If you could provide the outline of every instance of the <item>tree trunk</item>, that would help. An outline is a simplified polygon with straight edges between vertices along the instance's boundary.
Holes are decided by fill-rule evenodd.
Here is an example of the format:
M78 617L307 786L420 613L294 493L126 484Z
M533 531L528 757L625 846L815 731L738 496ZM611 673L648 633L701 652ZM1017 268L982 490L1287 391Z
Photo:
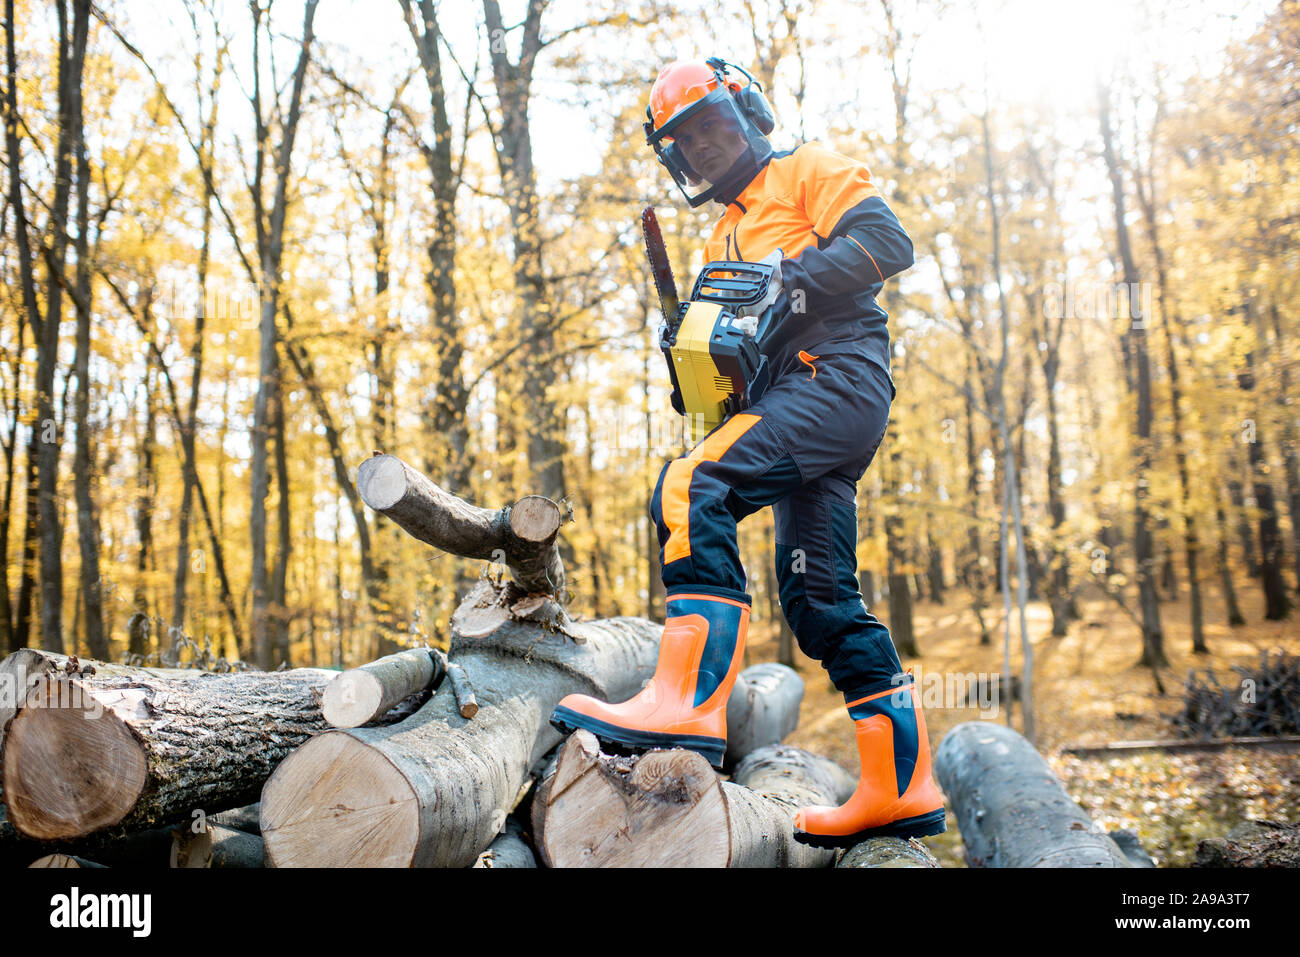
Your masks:
M548 722L553 707L568 693L581 692L614 701L629 698L654 671L659 627L635 618L573 624L578 640L544 632L534 623L511 620L486 638L466 639L452 622L452 656L465 670L478 693L481 708L471 721L461 717L449 682L413 717L387 728L330 731L313 739L287 758L264 787L261 805L261 824L269 861L275 866L469 866L500 831L531 766L561 739Z
M1291 391L1291 361L1287 354L1287 345L1284 341L1278 307L1274 302L1269 309L1278 350L1282 352L1280 364L1280 388L1277 401L1282 408L1282 450L1288 501L1288 509L1291 520L1293 555L1298 590L1300 587L1300 440L1296 433L1296 415L1293 411L1295 400Z
M956 816L970 867L1127 867L1131 864L1113 840L1099 831L1084 811L1073 801L1038 752L1018 732L989 722L966 722L949 731L935 755L934 773Z
M1217 566L1224 595L1228 624L1233 626L1246 624L1238 603L1230 563L1228 542L1231 534L1222 501L1224 493L1222 486L1217 486L1215 494L1216 517L1218 526L1218 545Z
M54 195L50 213L51 247L47 257L46 313L38 336L36 383L37 423L42 434L37 453L40 540L40 573L42 648L56 653L63 650L62 617L63 582L62 559L63 532L58 481L62 437L56 424L54 408L54 388L62 314L62 276L67 245L68 210L72 184L72 150L81 137L81 95L90 6L88 0L73 2L73 24L69 36L65 4L56 4L59 26L58 112L59 116L54 173ZM21 195L16 184L14 190L21 203Z
M1260 423L1255 421L1253 438L1248 444L1249 463L1254 477L1254 495L1259 513L1259 537L1261 581L1264 589L1266 606L1265 619L1273 621L1287 619L1293 606L1282 573L1284 550L1272 485L1268 475L1268 465L1263 450L1263 439ZM1238 373L1238 384L1243 391L1252 396L1255 388L1254 351L1246 353L1243 369Z
M1142 626L1143 648L1140 664L1156 669L1169 665L1163 649L1163 633L1155 581L1156 559L1147 501L1149 494L1149 473L1151 469L1153 408L1151 390L1151 370L1147 346L1145 316L1132 317L1124 339L1127 355L1131 357L1132 377L1136 389L1137 423L1136 437L1134 538L1136 570ZM1118 244L1123 270L1123 278L1129 292L1130 316L1132 312L1132 295L1138 288L1139 278L1130 243L1126 217L1122 174L1114 148L1110 117L1110 91L1102 87L1099 91L1099 114L1104 156L1111 184Z
M469 451L469 428L466 419L469 395L462 368L464 345L456 304L455 263L457 240L456 203L464 166L454 164L452 145L453 129L449 116L439 48L441 32L433 0L419 0L419 24L415 18L411 0L402 0L403 13L418 53L430 99L434 144L419 144L431 177L433 220L427 252L430 267L425 277L431 298L432 345L438 362L432 398L424 400L424 415L430 436L451 454L425 459L425 470L454 494L468 495L472 464Z
M518 374L523 380L525 401L533 417L527 448L533 484L542 495L557 501L565 495L563 423L554 398L547 393L556 380L555 343L554 336L558 310L548 294L544 265L539 203L529 121L529 108L534 64L542 45L540 20L549 0L529 0L523 23L519 61L510 63L505 43L491 42L490 55L501 120L495 139L503 190L509 205L514 256L514 279L520 319L518 337L531 343ZM505 29L497 0L484 0L485 19L492 37L504 37Z
M302 93L313 40L313 21L318 0L307 0L304 6L303 30L297 63L293 76L289 108L283 123L281 140L274 159L276 178L269 218L265 214L262 180L266 134L260 98L261 69L257 59L257 38L261 33L261 8L254 5L254 109L257 128L257 152L253 199L259 242L259 260L261 265L259 380L255 397L250 480L251 491L250 530L252 541L251 577L253 598L252 635L254 655L260 667L271 668L278 633L268 611L272 599L267 572L267 524L266 501L269 491L267 447L275 400L280 387L277 353L278 333L276 318L279 310L284 227L286 219L291 158L301 113Z
M101 534L97 506L92 487L95 474L95 457L91 444L88 421L90 388L89 367L91 314L91 269L89 259L89 161L84 141L80 89L78 88L75 120L77 128L74 145L77 169L76 308L76 348L75 371L77 382L75 416L77 433L74 463L75 495L77 504L78 540L81 562L81 597L84 603L87 646L91 658L106 659L109 653L108 637L105 631L99 555Z
M25 836L44 840L77 838L108 828L137 830L188 819L195 808L212 813L253 802L271 771L291 750L325 727L319 702L322 689L335 673L310 669L272 673L213 674L133 668L97 663L97 674L44 673L11 724L4 743L3 780L10 821Z

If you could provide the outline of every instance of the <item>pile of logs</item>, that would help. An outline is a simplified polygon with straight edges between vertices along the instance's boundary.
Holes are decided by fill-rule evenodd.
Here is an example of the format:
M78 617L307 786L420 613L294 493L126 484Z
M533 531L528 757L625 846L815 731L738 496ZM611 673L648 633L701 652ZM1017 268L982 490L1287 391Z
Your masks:
M1264 651L1258 667L1251 669L1232 666L1239 678L1225 685L1208 669L1202 678L1191 670L1186 681L1183 709L1171 719L1181 737L1205 739L1276 736L1300 734L1300 656L1288 655L1280 649L1274 658Z
M843 803L857 779L831 761L780 743L796 728L804 683L789 667L761 663L741 672L729 701L725 777L694 752L662 749L634 758L602 753L596 738L581 730L565 739L548 722L554 705L573 692L621 702L637 692L654 671L662 626L637 617L575 622L563 607L564 572L555 543L562 519L556 503L532 495L498 511L476 508L443 491L399 459L380 454L361 465L357 485L365 502L429 545L502 565L509 578L482 577L452 617L450 649L413 648L344 673L305 668L268 673L115 665L24 649L0 663L0 864L75 867L130 865L186 867L530 867L659 866L742 867L936 867L937 862L920 842L876 837L844 852L812 848L793 841L793 812L802 805ZM1124 849L1093 826L1025 740L1007 728L976 721L953 730L936 753L936 774L951 799L973 866L1129 866Z
M636 617L574 622L562 606L564 572L555 543L562 519L555 503L532 495L499 512L476 508L446 493L400 460L381 454L362 464L357 483L364 500L419 539L459 555L495 561L510 573L506 580L484 576L452 616L450 650L412 649L342 674L314 669L227 673L92 663L27 649L0 664L10 695L0 697L1 860L55 866L146 864L184 866L520 866L590 864L663 863L742 866L826 866L837 855L793 842L793 812L800 804L837 802L853 790L851 776L824 759L778 744L797 724L803 684L791 669L765 663L741 674L728 705L730 780L724 780L698 755L682 751L653 752L637 760L602 755L593 738L579 733L564 743L548 719L558 700L576 691L618 701L635 695L654 671L662 626ZM894 854L929 865L914 847Z

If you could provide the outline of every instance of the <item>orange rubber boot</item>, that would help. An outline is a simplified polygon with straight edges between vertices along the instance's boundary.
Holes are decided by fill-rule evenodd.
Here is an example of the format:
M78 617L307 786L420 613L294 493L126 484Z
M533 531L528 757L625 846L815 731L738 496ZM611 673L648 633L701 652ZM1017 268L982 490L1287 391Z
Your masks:
M603 741L635 751L681 747L702 753L714 767L721 768L726 745L726 706L742 660L750 609L750 596L726 589L684 585L668 593L667 614L656 671L644 688L627 702L612 705L582 694L565 696L550 716L551 724L566 734L582 727Z
M947 830L942 796L932 780L930 747L918 692L909 671L906 682L848 701L848 711L854 720L861 768L858 787L847 803L839 807L814 806L801 809L795 814L794 837L802 843L820 847L849 847L871 836L890 835L904 838L934 835Z

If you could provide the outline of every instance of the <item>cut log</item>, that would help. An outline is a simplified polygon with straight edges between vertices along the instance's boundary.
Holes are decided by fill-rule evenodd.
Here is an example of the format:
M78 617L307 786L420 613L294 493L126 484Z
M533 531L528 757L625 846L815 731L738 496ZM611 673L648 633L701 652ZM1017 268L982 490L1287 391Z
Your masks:
M172 868L192 869L203 868L262 868L264 859L264 848L262 840L257 836L238 830L209 824L196 833L192 828L183 827L175 829L170 861Z
M971 867L1132 867L1119 846L1072 800L1039 753L1016 731L990 722L967 722L954 727L944 738L935 756L935 776L951 803Z
M357 473L357 489L368 506L382 513L414 537L451 554L505 564L522 594L560 595L564 585L564 568L555 542L563 518L558 505L545 497L533 495L523 497L513 505L495 511L474 506L440 488L425 476L395 456L379 454L361 463Z
M477 868L537 868L537 863L533 851L525 839L522 827L512 818L508 818L506 826L506 830L493 841L486 851L481 854L473 866Z
M792 668L776 663L759 663L743 670L738 677L727 705L727 747L724 761L727 768L732 768L751 752L767 745L780 743L797 728L804 689L804 681Z
M875 837L844 851L836 863L836 868L939 868L940 864L920 840L914 838L907 840L896 837Z
M404 699L423 690L436 682L441 674L440 660L427 649L411 649L379 659L343 673L325 686L322 701L322 714L331 726L339 728L359 727L379 718Z
M810 805L838 805L854 792L857 783L853 776L830 760L799 749L783 745L770 745L750 753L734 771L731 782L723 786L727 802L731 844L730 867L820 867L834 864L836 850L814 848L794 841L793 816L799 808Z
M470 866L499 833L533 764L562 738L549 724L550 712L563 696L577 692L612 700L626 700L653 674L662 627L640 619L618 618L576 625L581 643L525 622L507 621L488 638L467 640L453 628L451 657L464 668L478 695L479 711L472 722L462 717L449 681L412 718L391 727L327 731L306 743L281 764L262 791L261 828L271 866Z
M848 774L827 760L790 747L773 745L751 753L736 770L736 783L722 782L703 756L683 749L655 750L637 758L603 755L593 734L580 730L569 737L552 774L542 780L533 808L534 847L541 861L553 867L665 867L828 866L836 852L805 847L793 841L793 812L803 804L832 802L853 790Z
M1251 868L1300 867L1300 824L1265 820L1243 821L1231 829L1227 837L1203 840L1198 844L1194 866L1199 868L1214 867Z
M208 814L255 802L268 775L290 751L326 727L320 712L320 690L336 673L313 669L223 674L161 674L151 669L100 666L93 676L50 673L41 676L10 725L3 753L3 786L9 821L26 837L43 840L78 838L108 828L130 831L189 820L196 809Z

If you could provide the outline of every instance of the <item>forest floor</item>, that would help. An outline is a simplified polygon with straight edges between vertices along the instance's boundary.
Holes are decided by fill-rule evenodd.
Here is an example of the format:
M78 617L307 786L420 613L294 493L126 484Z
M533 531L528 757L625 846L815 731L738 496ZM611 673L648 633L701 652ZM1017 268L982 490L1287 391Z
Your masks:
M1136 665L1142 645L1137 624L1107 596L1079 597L1082 620L1072 622L1065 638L1051 638L1051 613L1045 602L1030 603L1026 612L1035 657L1034 692L1038 747L1071 796L1106 830L1132 829L1159 867L1191 866L1199 840L1225 835L1235 823L1252 818L1300 822L1300 753L1243 748L1214 752L1141 751L1121 756L1075 756L1064 752L1069 747L1177 737L1170 718L1182 710L1184 681L1190 670L1212 670L1225 685L1239 681L1231 666L1256 666L1264 652L1300 653L1300 613L1283 622L1264 622L1262 589L1252 581L1239 584L1239 601L1248 624L1229 628L1220 595L1210 587L1203 592L1207 656L1191 655L1190 603L1184 586L1177 600L1161 602L1165 650L1171 666L1160 673L1167 693L1158 696L1150 669ZM974 720L1007 721L1006 709L984 699L971 708L925 696L939 675L1001 672L1002 658L1002 604L985 612L993 643L980 647L978 626L963 592L953 591L945 606L921 603L913 608L914 631L921 656L903 658L904 666L916 668L932 750L955 725ZM806 684L798 728L787 743L831 757L853 772L859 767L852 726L843 709L843 701L818 664L796 651L796 666ZM925 840L943 866L965 866L963 844L950 808L947 833ZM751 642L748 663L776 659L776 641L769 637ZM1011 671L1020 674L1018 616L1013 607ZM1012 726L1023 732L1022 710L1016 702ZM770 628L755 620L755 638Z

